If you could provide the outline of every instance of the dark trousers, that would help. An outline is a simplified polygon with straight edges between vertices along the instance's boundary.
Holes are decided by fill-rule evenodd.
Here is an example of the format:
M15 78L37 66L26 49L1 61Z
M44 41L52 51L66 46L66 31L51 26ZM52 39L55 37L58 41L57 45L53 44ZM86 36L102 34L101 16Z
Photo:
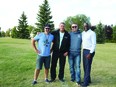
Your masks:
M59 79L63 79L64 77L64 70L65 66L66 58L63 53L53 52L52 57L51 68L50 72L51 70L50 74L51 72L51 79L55 80L56 76L56 72L57 62L59 58L59 73L58 77Z
M88 60L87 56L90 52L90 50L88 50L84 49L83 52L83 61L84 75L84 85L89 85L89 84L91 81L91 75L90 77L91 69L92 61L95 54L95 53L94 51L91 55L91 58L89 59Z

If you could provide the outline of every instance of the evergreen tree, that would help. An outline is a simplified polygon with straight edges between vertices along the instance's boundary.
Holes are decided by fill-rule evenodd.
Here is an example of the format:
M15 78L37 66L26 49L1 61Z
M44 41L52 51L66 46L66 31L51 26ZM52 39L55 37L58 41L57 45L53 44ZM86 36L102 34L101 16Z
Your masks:
M112 40L112 35L113 31L112 27L108 25L109 26L105 25L105 36L107 40L108 41Z
M36 22L37 27L36 32L40 32L44 31L44 27L46 24L50 24L51 26L51 30L54 30L54 26L53 21L51 21L52 18L50 8L48 2L48 0L44 0L43 4L39 6L40 8L37 15L37 24Z
M112 34L113 38L113 42L115 42L116 44L116 24L113 28L113 36Z
M24 39L25 37L25 39L29 38L29 30L26 28L28 27L27 18L24 12L23 12L20 18L21 19L17 19L19 20L19 24L17 28L19 33L19 36L17 37Z
M96 30L97 43L101 43L99 44L105 43L105 32L103 24L101 22L97 25Z

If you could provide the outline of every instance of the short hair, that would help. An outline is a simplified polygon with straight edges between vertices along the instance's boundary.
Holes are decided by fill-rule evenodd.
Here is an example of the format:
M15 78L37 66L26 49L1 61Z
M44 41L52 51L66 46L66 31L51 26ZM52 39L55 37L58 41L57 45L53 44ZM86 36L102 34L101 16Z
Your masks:
M71 27L73 24L78 26L78 24L77 23L73 23L72 22Z
M49 24L47 24L43 27L49 27L50 29L51 25Z
M65 23L64 22L60 22L60 24L64 24L65 26Z
M90 23L86 22L83 23L86 24L88 29L91 28L90 25Z

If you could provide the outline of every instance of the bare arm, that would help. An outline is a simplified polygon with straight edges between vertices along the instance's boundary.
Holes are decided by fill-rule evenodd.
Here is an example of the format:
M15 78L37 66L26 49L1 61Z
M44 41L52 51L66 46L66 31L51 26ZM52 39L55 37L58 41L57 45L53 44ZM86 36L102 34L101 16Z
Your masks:
M32 46L37 54L41 53L40 52L37 48L35 44L35 42L36 42L33 38L31 42L32 44Z
M53 51L53 43L52 41L50 52L51 54Z

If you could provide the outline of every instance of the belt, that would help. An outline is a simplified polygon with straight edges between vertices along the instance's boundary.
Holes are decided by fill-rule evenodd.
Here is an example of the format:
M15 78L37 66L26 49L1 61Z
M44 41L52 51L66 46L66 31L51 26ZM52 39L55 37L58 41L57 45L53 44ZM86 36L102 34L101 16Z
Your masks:
M91 51L89 49L84 49L82 50L86 50Z

